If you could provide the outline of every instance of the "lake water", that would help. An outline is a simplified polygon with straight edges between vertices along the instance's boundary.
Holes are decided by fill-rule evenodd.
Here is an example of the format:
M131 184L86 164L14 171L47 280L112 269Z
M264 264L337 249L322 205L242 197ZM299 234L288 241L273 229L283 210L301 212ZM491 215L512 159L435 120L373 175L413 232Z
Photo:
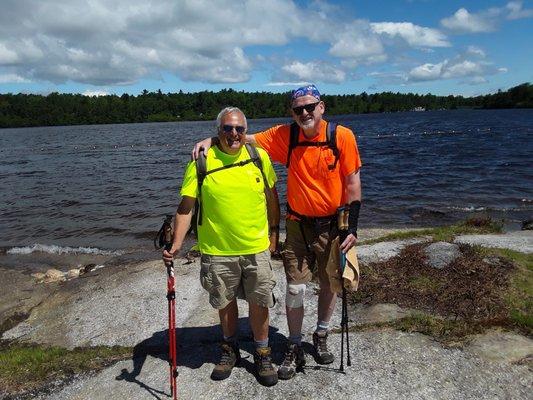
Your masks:
M189 160L191 146L200 139L215 134L213 122L164 123L0 129L0 265L47 263L51 265L58 262L56 256L68 256L85 262L113 257L120 262L154 255L152 239L166 214L173 214L180 199L179 192L184 168ZM509 228L518 228L521 221L533 218L533 170L531 160L533 152L533 110L458 110L452 111L418 112L342 116L331 119L351 128L356 134L363 165L361 172L364 198L360 221L362 227L427 226L450 223L480 213L504 220ZM285 119L249 120L249 131L254 132L289 120ZM284 203L285 167L276 166L280 181L279 190Z

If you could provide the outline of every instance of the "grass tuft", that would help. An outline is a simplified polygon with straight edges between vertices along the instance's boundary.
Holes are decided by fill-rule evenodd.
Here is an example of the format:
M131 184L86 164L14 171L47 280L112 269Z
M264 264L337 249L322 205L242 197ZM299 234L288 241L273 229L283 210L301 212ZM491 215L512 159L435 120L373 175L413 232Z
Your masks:
M64 381L75 375L83 372L99 370L117 361L130 358L132 354L132 349L128 347L121 347L117 346L111 347L104 346L81 348L70 350L58 347L48 347L37 345L28 345L3 342L0 351L0 386L9 393L23 393L44 388L49 381Z
M402 240L427 236L431 236L436 241L447 241L451 242L457 235L472 234L488 234L501 233L503 226L500 222L492 220L490 217L474 217L454 225L431 228L411 230L392 233L381 237L363 242L364 245L387 241Z
M504 298L510 310L510 318L517 326L532 334L533 332L533 254L527 254L507 249L479 249L485 254L501 257L512 261L515 267L510 276L510 283L509 288L504 294Z

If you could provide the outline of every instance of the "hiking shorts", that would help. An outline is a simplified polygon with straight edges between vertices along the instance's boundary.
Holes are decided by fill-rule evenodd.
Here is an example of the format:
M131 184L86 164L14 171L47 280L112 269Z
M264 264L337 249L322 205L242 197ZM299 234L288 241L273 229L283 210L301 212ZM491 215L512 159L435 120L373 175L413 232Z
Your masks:
M200 280L203 288L209 293L209 302L216 309L224 309L233 299L240 298L263 307L270 307L274 305L273 289L276 283L274 278L269 249L258 254L235 256L218 256L202 254L201 262Z
M335 237L337 233L336 228L331 229L331 222L325 219L315 223L301 223L298 221L286 219L286 238L284 248L282 254L287 283L298 284L306 283L312 280L313 275L317 275L321 285L329 284L329 279L326 268L331 247L331 242Z

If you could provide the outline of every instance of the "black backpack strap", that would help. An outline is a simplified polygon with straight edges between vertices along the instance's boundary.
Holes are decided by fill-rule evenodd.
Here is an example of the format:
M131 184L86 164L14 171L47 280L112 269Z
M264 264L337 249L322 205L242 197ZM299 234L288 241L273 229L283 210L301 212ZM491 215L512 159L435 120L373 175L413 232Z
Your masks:
M289 147L288 151L286 167L289 168L290 164L290 159L292 151L295 147L300 146L314 147L327 146L331 149L335 157L335 161L332 165L328 165L328 169L333 170L336 168L337 163L339 159L339 151L337 146L336 139L337 123L333 122L328 122L326 132L326 142L314 142L306 141L298 142L299 134L299 127L294 121L291 125Z
M286 166L288 169L290 165L290 160L292 151L297 145L298 147L299 128L298 124L294 121L290 126L290 136L288 152Z
M202 218L201 195L201 190L204 180L207 175L206 155L205 155L204 151L200 151L200 152L196 161L197 183L198 187L197 208L196 212L197 214L197 224L200 225L202 224Z
M335 158L334 164L330 165L328 165L328 169L333 170L336 168L337 163L339 159L339 151L337 146L336 139L337 123L333 122L328 122L326 132L327 143L330 148L334 154Z

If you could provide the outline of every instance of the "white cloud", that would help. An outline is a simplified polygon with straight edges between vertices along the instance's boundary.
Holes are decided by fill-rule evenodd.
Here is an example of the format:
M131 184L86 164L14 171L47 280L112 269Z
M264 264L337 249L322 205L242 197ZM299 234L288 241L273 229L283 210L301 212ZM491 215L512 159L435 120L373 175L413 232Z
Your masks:
M0 74L0 83L27 83L31 81L27 79L20 76L16 74L10 73L6 74Z
M441 76L444 63L440 63L436 64L427 63L414 68L409 72L410 80L417 81L437 80Z
M101 86L129 84L143 78L159 79L162 71L173 73L183 80L200 81L214 83L235 83L249 80L256 63L269 62L246 54L249 46L284 46L296 39L303 39L315 44L329 46L329 54L340 59L341 67L336 67L321 75L316 65L312 75L335 81L345 80L343 69L386 60L387 56L380 39L370 28L368 21L358 20L340 21L338 7L323 1L314 1L308 6L297 5L294 1L278 0L250 0L243 2L220 0L118 0L111 2L104 0L57 0L51 3L34 0L4 0L3 12L0 16L0 66L15 66L17 75L41 81L61 82L72 81ZM317 29L317 25L323 27L331 26L337 29ZM294 75L303 71L292 71Z
M105 91L99 90L88 90L83 93L84 97L85 96L91 97L96 96L96 97L109 95L109 93Z
M371 23L372 30L376 33L383 34L393 37L400 37L406 41L410 46L417 47L447 47L451 46L446 37L443 33L436 29L418 26L408 22L380 22L378 23Z
M522 1L510 1L506 6L506 7L509 12L506 18L510 20L526 18L530 18L533 17L533 9L525 9L527 10L522 9Z
M345 81L346 77L346 73L343 70L336 68L330 64L323 62L312 62L304 63L297 61L283 66L282 69L289 77L293 77L300 80L308 82L316 82L339 83Z
M469 46L468 47L466 53L472 56L476 56L481 58L485 58L486 57L486 53L480 48L476 46L471 45Z
M523 9L522 1L511 1L503 7L492 7L476 13L470 13L466 8L461 8L455 12L451 17L444 18L440 21L442 26L455 33L478 33L495 31L500 23L505 19L512 20L533 17L533 9Z
M312 82L304 81L302 81L298 82L270 82L265 85L274 87L283 86L298 87L306 85L312 83Z
M408 82L427 81L470 77L475 81L480 81L489 75L492 75L503 72L501 68L495 68L493 64L485 61L474 61L464 58L464 55L459 55L452 59L447 59L437 64L428 63L418 66L410 70L408 74Z
M6 45L0 42L0 65L5 65L16 64L20 59L16 52L12 50L8 49Z
M362 20L356 20L339 27L337 30L332 31L332 36L330 40L331 46L328 51L330 55L341 59L341 65L347 69L354 69L359 65L364 64L366 65L384 62L388 58L380 36L373 31L368 21Z
M496 30L497 21L493 12L489 13L472 14L464 8L461 8L455 12L453 16L441 20L441 24L446 28L454 32L463 33L469 32L473 33L486 32L490 32Z
M387 71L385 72L377 71L373 71L369 73L368 72L367 76L376 79L380 85L403 85L407 80L406 74L402 72L391 72Z
M416 25L409 22L385 22L371 23L367 20L351 18L342 14L342 7L325 0L315 0L304 5L291 0L249 0L238 2L230 0L99 0L56 0L52 1L26 0L3 0L0 16L0 69L0 73L8 73L23 79L61 83L72 81L98 86L127 85L144 78L161 79L162 73L171 73L183 80L216 83L233 83L249 81L256 66L265 66L276 78L273 83L304 81L343 82L352 77L353 69L362 65L379 64L391 59L395 62L410 46L425 51L450 46L448 39L440 30ZM298 60L296 48L287 46L296 40L303 43L302 51L309 47L327 48L327 61ZM509 18L524 18L530 11L523 9L521 2L513 1L492 14L505 15ZM279 51L287 53L263 56L251 53L250 46L283 46ZM283 62L271 62L276 57Z
M252 65L250 61L244 54L241 48L235 47L224 54L220 55L218 59L213 59L207 56L203 56L199 54L195 54L189 57L180 58L176 58L175 61L180 73L181 78L185 80L198 81L204 81L212 83L233 83L244 82L248 80Z
M253 66L245 51L248 45L284 45L297 36L317 38L316 30L306 24L302 12L291 2L276 0L269 1L249 0L244 5L230 0L183 0L177 3L173 0L117 1L94 0L90 2L79 0L58 0L50 3L33 0L5 0L0 17L0 66L16 65L18 75L58 83L70 80L97 85L127 84L145 77L159 78L160 71L171 71L183 79L210 82L240 82L248 80Z
M462 82L470 85L477 85L486 83L489 81L485 78L480 76L476 76L474 77Z
M481 63L475 62L469 60L465 60L460 62L454 63L447 63L443 64L442 77L446 79L449 78L456 78L456 77L480 75L483 71L483 66Z

